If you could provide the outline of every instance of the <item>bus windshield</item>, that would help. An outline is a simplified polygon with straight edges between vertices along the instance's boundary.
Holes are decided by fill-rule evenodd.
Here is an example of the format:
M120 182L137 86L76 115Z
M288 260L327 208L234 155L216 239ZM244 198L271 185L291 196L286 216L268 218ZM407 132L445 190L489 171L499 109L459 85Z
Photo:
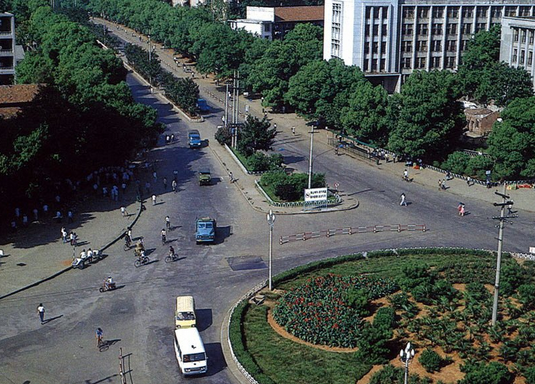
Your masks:
M205 353L195 353L193 354L186 354L183 356L183 360L184 362L188 362L201 361L206 360Z

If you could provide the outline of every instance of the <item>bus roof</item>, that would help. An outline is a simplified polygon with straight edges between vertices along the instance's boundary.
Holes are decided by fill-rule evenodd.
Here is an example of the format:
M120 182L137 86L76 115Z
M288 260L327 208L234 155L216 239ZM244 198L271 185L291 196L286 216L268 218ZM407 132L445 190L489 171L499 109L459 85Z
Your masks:
M175 336L180 349L182 352L182 354L205 353L203 342L197 329L198 328L181 328L175 330Z
M177 310L190 311L194 311L195 308L194 304L194 300L193 296L178 296L176 299L176 306Z

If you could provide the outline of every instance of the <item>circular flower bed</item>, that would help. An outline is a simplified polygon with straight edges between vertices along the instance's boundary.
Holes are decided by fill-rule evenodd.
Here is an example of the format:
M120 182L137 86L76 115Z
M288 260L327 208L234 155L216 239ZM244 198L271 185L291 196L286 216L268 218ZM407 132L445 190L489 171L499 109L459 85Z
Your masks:
M347 294L353 290L363 290L371 300L386 296L398 290L398 286L393 280L366 276L349 276L343 277L331 274L310 280L305 284L285 294L278 302L273 311L273 317L278 324L282 326L291 334L307 342L334 347L355 348L363 321L357 310L349 305L347 301Z

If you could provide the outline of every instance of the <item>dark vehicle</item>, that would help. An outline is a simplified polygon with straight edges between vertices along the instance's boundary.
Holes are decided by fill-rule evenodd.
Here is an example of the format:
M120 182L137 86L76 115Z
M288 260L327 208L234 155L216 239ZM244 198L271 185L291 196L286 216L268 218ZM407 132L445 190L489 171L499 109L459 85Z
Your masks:
M211 183L211 174L210 169L206 168L202 169L200 169L198 174L199 184L200 185L210 185Z
M196 220L196 229L195 238L197 244L202 243L207 243L215 241L216 229L217 225L215 220L209 217L205 217Z
M210 112L210 108L207 103L205 99L199 98L197 101L197 106L198 110L202 113L206 113Z

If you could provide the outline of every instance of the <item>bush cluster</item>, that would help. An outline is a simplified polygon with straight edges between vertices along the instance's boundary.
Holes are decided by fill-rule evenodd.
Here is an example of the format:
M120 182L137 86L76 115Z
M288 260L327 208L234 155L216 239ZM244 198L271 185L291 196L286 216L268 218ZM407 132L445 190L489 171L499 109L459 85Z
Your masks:
M278 302L273 311L274 319L291 334L311 343L336 347L346 347L353 348L357 345L357 341L363 321L358 310L349 306L346 301L348 290L365 290L369 298L373 299L387 295L398 289L397 285L392 280L375 278L364 276L343 277L330 274L329 275L316 278L285 294ZM370 339L380 340L386 329L382 326L380 334L374 333L375 329L366 332ZM381 320L380 324L387 324L389 321Z
M281 170L264 173L261 178L260 183L262 187L270 189L281 201L299 201L303 199L304 190L308 187L308 175L304 173L296 173L288 174L282 170ZM320 188L325 186L325 174L314 174L312 178L312 188Z

